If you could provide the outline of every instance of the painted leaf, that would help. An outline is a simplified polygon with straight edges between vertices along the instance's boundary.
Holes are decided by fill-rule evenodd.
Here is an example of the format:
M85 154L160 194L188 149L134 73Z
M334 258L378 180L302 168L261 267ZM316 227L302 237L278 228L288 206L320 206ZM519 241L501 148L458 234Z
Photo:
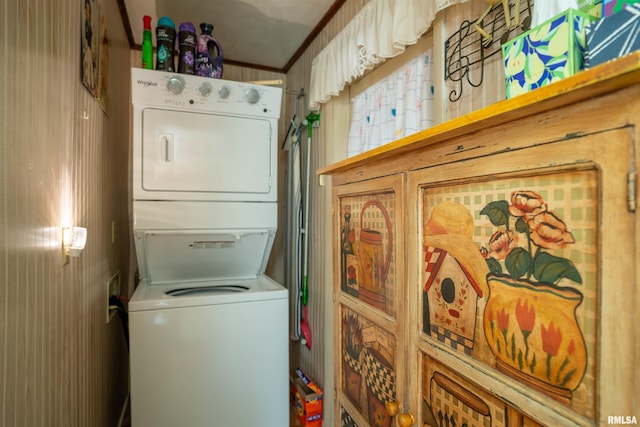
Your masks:
M522 216L516 220L515 224L515 228L517 232L522 233L528 233L529 229L529 226Z
M491 273L496 274L502 274L502 268L499 262L494 258L487 258L486 261L487 264Z
M564 54L566 55L561 55L555 56L547 61L547 67L552 68L562 67L566 67L567 65L567 61L568 55Z
M508 204L504 199L499 201L495 201L488 204L481 210L480 214L488 216L489 219L494 226L499 226L507 224L509 219Z
M551 23L548 22L532 29L530 33L529 34L529 39L532 41L537 41L544 40L548 35L551 30Z
M552 28L541 40L548 42L552 40L556 35L558 33L558 29L562 27L557 26L556 27L552 27Z
M567 278L581 285L582 279L580 274L571 261L567 260L567 259L554 256L545 252L540 252L535 258L533 262L533 275L538 281L550 283L555 283L563 278Z
M532 260L531 259L531 255L523 248L518 247L513 249L507 256L505 260L505 264L508 271L511 277L515 278L519 278L523 276L530 269Z

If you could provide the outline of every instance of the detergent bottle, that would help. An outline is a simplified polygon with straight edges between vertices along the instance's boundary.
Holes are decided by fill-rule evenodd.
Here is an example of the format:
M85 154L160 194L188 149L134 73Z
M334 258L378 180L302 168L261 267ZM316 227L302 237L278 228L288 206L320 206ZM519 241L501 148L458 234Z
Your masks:
M175 71L174 58L175 36L176 38L175 26L172 20L167 17L163 17L158 21L158 25L156 29L157 53L156 60L156 70L162 70L171 72Z
M200 26L202 33L198 38L197 46L196 69L196 75L215 78L221 78L223 70L223 55L221 46L212 36L213 24L201 23Z
M153 47L152 43L151 22L151 16L145 15L143 18L144 29L143 30L142 57L142 68L149 69L153 69Z
M180 24L178 33L179 47L178 72L185 74L195 74L196 43L196 39L197 39L195 27L191 22L184 22Z

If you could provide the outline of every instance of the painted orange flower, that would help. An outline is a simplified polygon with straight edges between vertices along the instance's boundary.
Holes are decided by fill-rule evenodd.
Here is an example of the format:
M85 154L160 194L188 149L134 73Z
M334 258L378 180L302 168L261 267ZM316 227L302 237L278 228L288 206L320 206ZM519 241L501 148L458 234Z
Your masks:
M529 307L528 303L529 302L525 300L522 304L520 299L518 299L515 310L517 322L523 332L528 332L532 331L535 324L536 315L534 306Z
M505 331L508 329L509 319L509 314L506 313L504 308L502 309L497 314L497 321L499 329Z
M560 328L555 328L552 321L549 325L548 330L543 323L541 326L541 333L542 339L543 349L548 355L552 356L556 356L560 347L562 339L562 333Z
M532 240L537 246L548 249L561 249L575 242L573 235L568 231L565 223L552 212L545 212L530 219L529 224L531 231L530 235Z
M534 216L546 211L547 207L542 198L539 194L533 191L514 191L511 196L511 206L509 206L509 213L516 217L529 217Z
M505 259L511 250L513 241L514 241L513 234L511 231L505 231L499 230L494 233L491 237L489 241L489 255L496 259L500 260Z

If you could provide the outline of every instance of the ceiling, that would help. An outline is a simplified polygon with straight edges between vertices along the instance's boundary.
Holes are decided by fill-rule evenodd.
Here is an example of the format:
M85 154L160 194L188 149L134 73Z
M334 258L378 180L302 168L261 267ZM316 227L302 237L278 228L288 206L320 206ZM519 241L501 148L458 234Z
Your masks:
M177 27L183 22L192 22L200 34L199 23L206 22L214 25L213 36L221 45L225 64L229 64L286 73L315 37L329 21L346 0L314 0L310 1L290 0L117 0L132 49L141 49L143 29L143 15L152 16L152 31L154 32L159 18L166 16L172 19ZM155 48L155 33L153 37Z

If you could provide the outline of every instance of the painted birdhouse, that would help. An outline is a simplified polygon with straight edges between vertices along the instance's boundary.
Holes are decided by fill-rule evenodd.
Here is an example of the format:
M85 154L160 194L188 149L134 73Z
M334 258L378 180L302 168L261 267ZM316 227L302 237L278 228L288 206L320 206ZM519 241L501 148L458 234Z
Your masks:
M473 219L467 208L457 203L444 202L437 205L425 225L424 245L425 259L423 298L423 332L453 348L471 356L473 350L478 319L479 301L489 293L486 281L488 268L478 248L471 239L473 228Z
M467 272L457 259L445 250L425 245L426 279L424 290L425 299L424 310L425 314L424 325L425 332L438 340L466 353L471 354L473 344L478 301L478 297L482 297L482 292L478 284Z

